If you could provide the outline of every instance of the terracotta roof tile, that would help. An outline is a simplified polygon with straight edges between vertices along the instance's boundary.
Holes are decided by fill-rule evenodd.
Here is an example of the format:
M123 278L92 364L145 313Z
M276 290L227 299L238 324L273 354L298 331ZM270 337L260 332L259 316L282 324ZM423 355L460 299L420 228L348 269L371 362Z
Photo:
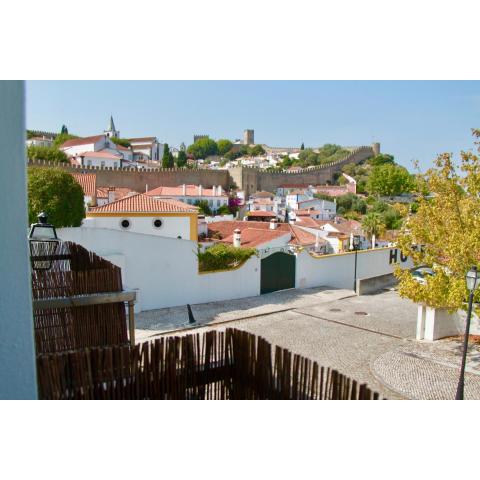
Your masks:
M133 142L144 141L152 141L156 140L156 137L139 137L137 138L130 138L127 140L131 143Z
M249 211L247 214L248 217L270 217L275 218L278 216L273 212L262 210L256 210L254 211Z
M80 153L82 154L78 154L78 156L90 157L91 158L102 158L115 160L119 160L122 158L120 155L116 155L112 153L103 151L87 151L85 152Z
M61 145L60 148L65 148L82 145L91 144L95 143L105 138L105 136L103 135L97 135L95 136L94 136L79 138L68 140Z
M241 233L241 246L251 248L256 247L273 240L281 237L287 235L287 232L280 230L261 229L257 228L244 228ZM233 243L233 233L222 240L223 243Z
M127 196L121 199L99 207L91 208L87 214L87 215L98 213L138 213L136 212L153 213L182 212L194 213L198 211L197 208L175 200L158 200L143 194L136 194L138 195Z
M114 201L119 200L129 195L135 195L139 193L134 191L128 188L118 187L98 187L96 191L97 199L102 198L108 198L108 192L113 190L114 194Z
M96 192L96 174L74 173L70 175L72 175L75 180L79 183L83 190L85 196L89 196L93 197Z

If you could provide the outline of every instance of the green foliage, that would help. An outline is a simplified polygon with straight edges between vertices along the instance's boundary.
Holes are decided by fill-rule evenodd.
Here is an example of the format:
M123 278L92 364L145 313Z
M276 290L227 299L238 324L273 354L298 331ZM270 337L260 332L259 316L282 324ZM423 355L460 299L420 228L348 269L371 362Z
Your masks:
M78 138L78 136L73 135L69 134L67 129L67 132L63 132L56 136L52 146L57 148L67 141L73 139Z
M131 146L129 140L124 138L110 137L110 140L114 143L118 145L120 145L127 148Z
M256 156L264 155L266 153L265 152L264 148L260 145L255 145L251 147L248 147L247 152L248 155L253 157Z
M29 160L40 160L52 162L57 163L64 163L68 162L68 158L66 154L62 151L57 148L53 147L37 146L32 145L27 148L27 156Z
M399 294L416 302L437 308L447 308L451 310L465 309L468 296L465 277L466 272L473 266L480 266L480 156L472 151L462 151L460 168L456 167L452 153L446 153L439 155L433 168L429 169L423 177L428 191L432 193L431 198L426 198L418 192L418 212L406 220L404 229L398 239L398 244L404 254L411 257L415 265L428 265L435 271L435 275L427 277L425 284L420 284L414 279L409 270L402 271L398 268L395 274L399 280ZM476 289L474 301L480 302L480 289ZM476 137L480 136L480 132L473 132Z
M63 134L67 134L68 136L69 131L68 133L68 129L67 126L63 124L61 128L61 132L59 133Z
M301 150L304 150L305 148L303 141L300 147Z
M48 215L49 222L58 227L75 227L80 225L82 220L85 216L84 201L84 194L82 188L69 173L57 168L40 168L32 167L28 169L28 200L29 220L30 224L36 222L38 214L43 211Z
M383 221L382 216L378 213L374 212L370 212L363 217L362 223L362 227L366 234L370 236L374 235L377 237L382 233L383 233L385 229L385 225Z
M199 271L210 271L230 269L235 268L241 265L245 262L252 256L256 254L256 250L252 248L237 248L227 244L218 243L202 253L200 252L197 254L199 262Z
M174 158L171 152L167 143L165 143L164 146L163 154L162 159L162 168L173 168L174 166Z
M199 201L197 200L194 205L199 207L199 213L201 214L208 215L212 215L212 211L207 200L201 200Z
M218 148L217 143L213 140L207 137L208 138L202 138L198 140L193 144L188 147L187 152L192 155L196 159L204 159L211 155L216 155L218 152Z
M226 215L230 214L230 210L228 206L226 205L222 205L217 209L216 214L219 215Z
M187 164L187 156L185 150L179 150L179 152L176 160L176 164L178 168L184 168Z
M217 142L217 148L218 154L222 156L226 154L230 151L233 145L233 144L230 140L226 139L219 139Z
M413 187L413 182L412 175L403 167L397 165L387 164L374 167L367 181L367 191L372 194L387 196L392 196L399 195L403 193L407 193L411 191Z
M352 211L356 212L360 214L365 214L367 210L367 205L365 200L352 193L347 193L347 194L337 197L337 213L343 214L346 212ZM341 209L341 213L340 213L339 209Z
M318 152L314 152L312 148L301 149L298 159L287 161L282 164L283 168L287 168L292 165L304 168L311 166L320 165L336 161L341 159L348 155L349 151L342 148L341 146L332 144L325 144L324 146L318 149ZM286 164L291 162L291 165Z
M388 164L395 164L394 160L394 156L393 156L389 154L380 154L367 160L367 163L373 167Z

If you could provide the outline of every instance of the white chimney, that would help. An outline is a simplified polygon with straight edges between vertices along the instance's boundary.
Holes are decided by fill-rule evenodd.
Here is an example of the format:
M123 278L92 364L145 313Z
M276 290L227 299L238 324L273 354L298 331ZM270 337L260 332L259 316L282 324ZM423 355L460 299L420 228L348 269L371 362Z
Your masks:
M319 232L316 232L316 237L315 248L315 252L319 252L320 250L320 237Z
M233 246L237 248L239 248L241 245L241 230L237 228L237 229L234 230L233 235Z
M220 184L218 187L218 196L221 196L222 194L222 187Z
M146 184L145 191L146 192L148 192L148 184Z
M182 195L185 196L186 196L186 184L183 184L182 187Z
M278 226L278 223L276 219L271 219L270 222L270 229L272 230L276 230Z
M108 190L108 203L111 203L115 201L115 191L114 187L110 187Z
M200 198L201 197L203 193L203 189L202 185L199 185L198 189L199 193Z

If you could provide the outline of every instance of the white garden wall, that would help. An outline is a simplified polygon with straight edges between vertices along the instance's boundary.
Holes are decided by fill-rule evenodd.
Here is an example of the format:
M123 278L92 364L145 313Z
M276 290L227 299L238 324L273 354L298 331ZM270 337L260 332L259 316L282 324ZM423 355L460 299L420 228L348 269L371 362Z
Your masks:
M125 289L138 289L141 310L145 310L175 306L248 297L260 295L260 259L254 256L238 269L223 272L199 274L198 269L198 261L196 256L197 246L196 242L135 233L98 228L59 228L59 237L79 244L103 257L122 268L122 276Z
M353 289L354 283L355 253L349 253L326 255L318 257L313 257L308 252L304 251L297 255L296 270L296 288L308 288L327 285L332 287ZM402 268L413 268L413 263L411 259L402 257L399 249L393 248L381 248L372 250L362 250L357 252L357 279L369 278L393 272L397 261Z

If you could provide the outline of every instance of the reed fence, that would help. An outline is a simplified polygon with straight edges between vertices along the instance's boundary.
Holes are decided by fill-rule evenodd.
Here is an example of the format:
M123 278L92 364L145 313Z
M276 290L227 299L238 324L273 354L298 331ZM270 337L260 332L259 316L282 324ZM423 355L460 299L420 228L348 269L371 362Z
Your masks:
M165 337L133 347L126 345L86 349L52 354L42 354L37 357L37 370L40 399L226 399L316 399L320 400L379 399L378 393L372 391L364 384L360 384L335 370L318 366L316 362L292 353L281 347L273 348L265 339L237 329L228 329L224 332L215 331L178 337Z
M37 354L53 353L90 347L128 344L128 339L125 307L123 302L96 305L74 306L73 301L71 306L56 308L34 308L34 324L36 348ZM71 242L65 242L59 244L54 254L45 256L42 250L34 245L31 253L32 267L37 262L51 262L50 268L43 270L32 269L32 294L34 302L38 300L68 298L102 293L122 291L121 269L79 245Z

